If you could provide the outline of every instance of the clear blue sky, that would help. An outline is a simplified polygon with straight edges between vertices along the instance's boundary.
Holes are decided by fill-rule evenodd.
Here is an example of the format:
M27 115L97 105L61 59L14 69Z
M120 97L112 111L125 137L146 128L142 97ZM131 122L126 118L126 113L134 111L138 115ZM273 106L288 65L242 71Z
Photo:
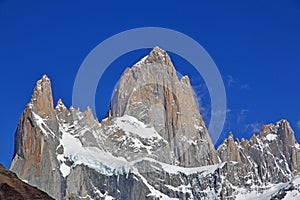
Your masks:
M151 26L170 28L186 34L198 41L208 52L214 60L220 70L226 88L228 105L228 113L224 130L224 136L232 130L236 137L250 137L253 131L257 131L261 124L273 122L283 118L288 119L296 132L296 136L299 142L300 121L297 128L297 123L300 119L300 0L276 1L211 1L207 2L197 1L144 1L125 1L121 2L113 1L76 1L47 1L24 1L0 0L0 64L1 68L0 79L1 96L0 101L1 106L0 125L0 162L8 167L12 158L14 142L14 134L20 116L31 96L35 83L43 74L47 74L52 80L55 102L61 97L67 106L71 106L72 88L76 73L87 54L98 44L107 38L122 31L133 28ZM107 110L113 87L125 67L130 66L149 51L141 50L123 56L110 66L106 73L108 77L101 80L101 84L107 86L98 90L97 97L98 105L97 109L99 118L103 118ZM209 96L207 91L188 63L175 55L171 55L181 74L188 74L191 78L197 93L202 98L204 106L209 105ZM203 113L204 117L208 119L209 107Z

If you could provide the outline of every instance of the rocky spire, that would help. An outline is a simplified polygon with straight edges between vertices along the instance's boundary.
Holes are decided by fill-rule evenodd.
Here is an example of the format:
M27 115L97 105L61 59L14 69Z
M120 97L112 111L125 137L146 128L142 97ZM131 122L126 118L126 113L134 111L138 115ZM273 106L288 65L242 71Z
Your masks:
M294 146L296 144L296 140L295 137L294 132L291 127L288 121L286 120L281 120L276 123L276 126L278 126L278 131L277 133L278 135L282 140L286 147L287 146Z
M166 51L157 46L152 49L152 50L149 54L137 63L135 65L151 64L156 63L164 63L164 64L173 66L173 65L169 56Z
M67 110L67 108L64 104L62 100L63 99L59 99L57 103L56 110L63 111L63 110Z
M35 87L32 97L29 104L28 105L35 113L42 117L47 117L51 118L55 117L55 113L54 109L52 91L51 86L51 82L47 75L43 75L42 79L38 80Z
M59 164L56 158L56 149L59 142L58 138L60 134L57 120L53 104L52 92L50 79L45 74L41 79L37 81L31 100L22 114L15 135L15 142L14 155L10 169L16 172L18 176L45 191L57 198L57 197L61 196L61 177L59 171L52 169ZM41 182L46 176L47 178L47 182ZM54 184L58 182L60 184Z
M286 120L281 120L274 124L263 125L259 134L253 134L249 141L244 139L242 139L241 143L233 142L233 135L229 133L229 137L219 146L217 151L222 161L237 161L245 164L248 166L259 166L258 170L260 178L264 181L266 180L271 181L285 180L286 177L291 177L295 174L299 173L300 169L300 150L299 145L296 140L292 129ZM280 171L279 175L276 170Z
M230 132L227 139L224 140L223 144L218 147L220 148L217 149L219 156L223 162L228 161L242 162L241 161L241 156L238 147L239 142L238 141L236 142L234 141L234 137L232 132Z
M202 118L200 114L194 97L194 93L188 77L184 76L180 81L178 78L175 69L167 52L156 46L149 54L131 68L127 68L124 72L114 95L109 113L109 118L118 117L125 115L130 115L145 123L154 127L161 135L165 139L170 143L175 155L180 160L179 162L186 166L193 166L217 163L216 159L215 150ZM201 159L192 159L193 155L188 153L188 151L182 150L189 148L188 141L197 141L199 146L197 146L200 150ZM183 139L187 142L178 142Z
M299 145L296 140L295 137L294 132L291 127L288 121L286 120L280 120L280 121L276 123L276 125L278 128L277 134L279 138L279 139L282 143L282 151L288 161L289 165L290 165L291 171L295 172L293 171L299 172L300 170L300 161L299 163L300 157L300 152Z

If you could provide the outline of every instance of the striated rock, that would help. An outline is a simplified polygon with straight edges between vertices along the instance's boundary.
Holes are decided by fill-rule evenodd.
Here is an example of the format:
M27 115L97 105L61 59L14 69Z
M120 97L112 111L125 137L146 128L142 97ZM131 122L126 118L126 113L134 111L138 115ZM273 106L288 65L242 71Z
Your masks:
M52 119L55 118L55 115L53 103L53 99L51 85L50 79L46 76L48 75L43 75L42 79L38 81L36 85L30 102L28 106L32 109L33 112L44 118L44 117L48 117Z
M191 167L196 166L200 166L217 163L217 159L214 147L203 120L198 110L193 91L188 77L184 76L181 80L178 79L175 69L168 54L163 50L156 46L147 56L131 68L127 68L123 74L114 95L109 113L109 118L119 117L125 115L129 115L134 117L148 125L153 126L162 137L169 142L172 155L167 155L173 157L172 163L177 163L182 166Z
M282 151L284 155L288 162L289 166L291 170L294 174L300 171L300 161L299 163L300 157L300 147L295 138L294 133L289 123L285 120L282 120L277 123L278 129L277 134L279 138L278 138L282 143Z
M100 174L95 170L82 165L78 165L80 166L76 166L74 170L70 176L68 176L67 181L66 195L65 199L79 200L86 197L90 197L92 199L107 199L111 198L120 199L144 199L150 191L141 181L138 177L131 173L127 175L116 175L108 176L104 174Z
M10 169L16 173L21 178L28 181L32 185L36 186L41 189L48 192L53 197L57 199L61 198L63 194L62 188L63 186L63 181L60 173L58 169L59 165L55 153L58 142L59 134L57 121L53 106L53 100L50 80L44 75L42 79L38 81L30 102L21 116L15 136L15 142L14 155Z
M240 162L245 164L249 164L249 161L247 157L244 153L243 149L241 145L243 145L237 140L238 141L234 141L234 137L232 133L233 132L230 132L228 138L224 140L222 144L218 147L217 151L220 158L223 162L231 162L229 161ZM243 144L246 141L242 141Z
M262 129L258 137L266 143L267 142L271 153L276 157L279 158L284 161L284 169L288 171L288 172L292 174L296 174L299 172L300 168L299 169L300 161L299 163L300 150L299 145L296 140L294 134L294 132L290 126L290 124L285 120L279 120L274 126L273 124L265 125Z
M260 184L286 182L292 180L293 177L299 173L299 166L300 162L299 157L300 150L299 145L295 140L294 133L289 124L286 120L282 120L274 124L264 125L257 137L254 133L249 141L243 139L241 143L234 142L231 134L218 148L218 153L222 161L236 161L245 165L245 170L254 172L253 176L258 177Z

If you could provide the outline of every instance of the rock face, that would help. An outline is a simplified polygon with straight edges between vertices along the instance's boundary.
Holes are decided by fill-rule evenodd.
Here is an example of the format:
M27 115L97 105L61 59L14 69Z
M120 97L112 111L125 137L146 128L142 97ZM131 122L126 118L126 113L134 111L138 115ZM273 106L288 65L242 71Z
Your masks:
M47 76L43 76L43 78L37 82L31 101L27 106L20 119L15 136L15 144L14 157L11 166L11 170L17 173L18 176L32 184L49 193L56 198L60 198L63 194L62 187L63 189L63 180L58 170L54 170L59 166L55 153L58 143L57 139L59 136L58 126L53 106L52 92L49 78ZM42 117L47 118L42 122Z
M125 115L129 115L134 117L148 125L153 126L164 139L168 141L172 155L168 155L173 157L172 163L179 163L179 165L189 167L202 166L217 163L217 157L212 143L204 122L198 110L189 78L185 76L179 81L174 67L168 54L163 50L156 46L148 55L130 69L128 68L121 77L119 85L112 100L109 118L118 117Z
M274 125L265 125L258 136L254 135L250 140L235 141L231 132L226 140L215 150L203 120L198 110L188 76L179 80L170 58L166 52L156 47L144 58L130 69L126 69L115 92L107 118L99 122L94 117L90 108L83 112L72 107L67 108L61 100L54 106L50 80L46 75L38 81L31 100L21 116L15 136L15 150L11 168L19 177L49 194L56 199L169 199L243 199L257 196L264 193L268 194L270 198L284 197L290 194L294 195L300 186L296 177L299 173L300 162L299 157L300 148L287 121L283 120Z
M234 142L232 134L221 144L217 150L220 157L223 162L228 162L233 161L238 162L244 165L244 169L253 175L258 178L259 184L261 184L286 182L290 180L299 173L300 155L300 147L295 138L294 133L288 122L286 120L282 120L274 124L264 125L257 137L254 133L249 141L244 139L240 143L238 140Z
M36 188L31 186L24 182L18 179L18 177L13 173L7 170L0 164L0 199L11 200L52 200L52 198L45 193L46 192L41 191Z

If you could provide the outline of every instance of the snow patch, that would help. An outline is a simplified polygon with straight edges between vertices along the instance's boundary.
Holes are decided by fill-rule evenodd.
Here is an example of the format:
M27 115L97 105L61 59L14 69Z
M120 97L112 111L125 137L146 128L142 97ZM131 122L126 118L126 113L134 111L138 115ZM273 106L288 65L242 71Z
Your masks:
M68 160L74 162L72 167L82 164L87 166L101 173L109 176L115 174L119 175L120 174L128 173L129 169L127 159L113 156L111 153L103 151L96 147L83 147L81 141L73 135L67 132L60 126L60 131L62 132L62 136L59 143L63 146L64 151L64 155L57 155L57 160L61 161L60 170L64 177L69 176L70 170L65 166L64 162Z
M60 170L64 178L68 176L70 174L71 168L64 163L63 162L60 166Z
M179 198L171 198L157 190L151 185L148 182L138 171L139 170L134 169L133 172L135 174L139 176L144 184L147 186L150 191L150 193L146 196L148 197L152 197L157 198L161 200L176 200Z
M276 134L268 134L266 137L267 140L270 141L276 140L277 136Z
M177 187L175 187L171 185L164 185L171 190L184 193L188 193L190 194L190 198L188 199L194 199L193 192L192 194L191 188L192 188L190 184L186 185L181 185Z
M142 138L155 138L163 140L163 139L156 131L153 127L149 127L134 117L126 115L125 115L122 117L115 118L114 123L115 126L123 130L124 132L131 133L138 136Z
M37 125L45 136L49 136L49 134L53 137L55 137L55 134L53 132L48 126L45 122L45 119L44 119L37 114L33 112L32 113L33 117Z
M194 124L194 128L202 132L203 132L204 128L201 126Z
M281 189L285 188L288 184L289 183L281 183L277 184L270 184L266 186L263 186L259 187L259 186L251 188L254 190L250 191L246 190L248 189L242 188L238 188L238 193L236 196L236 200L244 200L263 199L271 199L271 197ZM264 192L257 192L262 189L264 189Z
M293 199L291 200L296 200L300 199L300 176L299 176L297 177L291 182L292 184L295 188L294 190L288 191L286 192L286 196L282 199L287 200Z
M204 176L205 176L212 173L218 169L223 167L224 166L226 162L220 164L204 166L200 167L196 167L190 168L183 167L172 165L157 161L157 160L150 158L144 158L142 159L134 162L136 163L144 160L147 161L159 164L162 168L162 169L168 173L172 174L176 174L181 173L187 175L195 174L199 173Z
M136 66L140 66L144 64L145 64L145 62L148 57L148 55L144 57L139 61L135 64L133 65Z

